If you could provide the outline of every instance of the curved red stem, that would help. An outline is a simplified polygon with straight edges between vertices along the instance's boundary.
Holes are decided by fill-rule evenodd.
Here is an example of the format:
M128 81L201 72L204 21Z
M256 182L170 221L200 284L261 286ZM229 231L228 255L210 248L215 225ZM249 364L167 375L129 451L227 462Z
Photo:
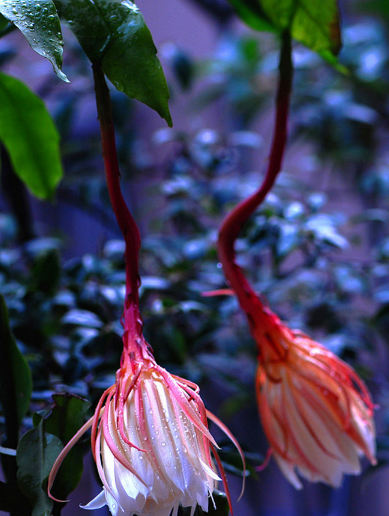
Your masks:
M279 69L279 80L276 104L275 126L268 166L264 181L257 191L234 208L225 218L219 231L218 248L219 258L223 266L224 274L237 296L242 309L248 314L252 312L254 306L258 306L259 299L248 282L239 266L236 264L234 244L244 224L262 202L273 186L281 167L287 138L287 126L292 83L293 69L291 57L291 39L289 31L285 31L283 35Z
M93 68L98 116L100 126L102 145L102 150L105 168L106 178L111 203L119 226L124 238L126 246L125 252L126 268L126 296L124 312L124 328L135 335L140 336L142 332L142 323L139 312L139 296L138 292L140 284L138 260L141 240L139 231L136 223L127 206L122 194L120 184L120 174L116 149L115 136L110 95L100 63L93 63Z

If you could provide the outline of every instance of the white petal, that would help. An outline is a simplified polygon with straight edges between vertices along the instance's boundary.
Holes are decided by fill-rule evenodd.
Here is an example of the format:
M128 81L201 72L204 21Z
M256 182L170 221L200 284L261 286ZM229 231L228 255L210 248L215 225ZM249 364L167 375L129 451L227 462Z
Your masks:
M295 471L295 469L293 465L286 461L276 453L273 453L274 457L276 460L282 472L287 479L297 490L302 490L303 486Z
M104 490L102 490L98 495L87 504L85 505L81 505L80 503L80 507L84 509L91 510L99 509L106 505L107 503Z
M212 478L217 481L221 481L222 480L199 456L199 461L202 466L207 474Z

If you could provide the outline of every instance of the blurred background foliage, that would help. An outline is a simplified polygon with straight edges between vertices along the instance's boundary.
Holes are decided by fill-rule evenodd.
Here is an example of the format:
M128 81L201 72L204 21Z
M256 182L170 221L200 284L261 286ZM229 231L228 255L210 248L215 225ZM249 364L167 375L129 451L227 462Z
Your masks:
M140 137L133 102L112 91L119 155L125 186L143 234L140 264L142 277L141 300L145 335L155 352L156 359L170 371L200 384L209 405L233 430L249 457L249 473L261 487L253 467L261 463L267 445L255 422L242 423L243 414L255 413L254 379L257 355L245 320L233 295L211 295L226 286L216 253L217 230L224 214L258 187L267 155L275 88L278 45L273 37L236 28L226 7L208 13L210 21L221 26L217 49L206 59L195 59L175 42L165 44L160 50L174 101L185 98L187 118L218 109L220 122L181 130L159 129L147 139ZM377 414L379 467L387 464L389 448L388 348L389 312L389 150L388 143L389 103L389 15L386 2L350 2L345 8L341 62L350 72L344 75L324 64L317 55L296 44L294 54L295 74L288 155L277 185L243 231L237 246L238 261L256 288L289 326L304 330L354 366L367 383L381 409ZM118 237L102 175L99 136L84 106L91 102L93 91L90 67L75 41L67 48L67 68L75 87L59 84L54 74L38 93L46 100L60 132L65 175L56 197L70 209L83 210L108 232L95 254L69 256L67 246L72 236L36 216L34 202L15 179L6 155L2 161L0 232L0 290L7 304L11 330L32 371L33 388L31 408L23 422L23 432L45 427L64 444L74 428L61 429L56 418L56 411L76 417L80 427L89 407L69 394L88 399L94 407L104 389L113 383L121 352L121 316L124 292L123 242ZM353 488L346 482L344 499L324 502L294 502L288 510L262 508L263 515L362 514L352 503ZM18 60L17 48L5 43L0 49L0 64L6 71ZM229 469L239 475L239 460L227 447L223 456ZM372 468L357 483L370 489ZM236 503L236 515L250 514ZM9 458L1 455L6 476ZM257 501L252 514L258 514L261 501ZM4 417L0 419L0 431L3 435ZM203 9L207 2L195 2Z

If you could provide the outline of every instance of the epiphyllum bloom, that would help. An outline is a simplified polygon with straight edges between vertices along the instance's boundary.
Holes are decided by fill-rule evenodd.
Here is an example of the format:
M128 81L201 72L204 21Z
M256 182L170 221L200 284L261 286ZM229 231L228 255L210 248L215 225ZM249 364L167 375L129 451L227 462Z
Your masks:
M344 474L360 474L359 456L364 455L375 465L375 433L373 417L373 405L365 385L353 369L328 350L299 331L291 331L269 310L261 305L257 313L258 317L250 326L259 348L259 363L256 380L256 389L259 409L264 430L271 446L271 450L281 470L288 480L298 489L303 487L295 471L312 482L320 481L335 487L340 485Z
M92 451L103 486L103 491L83 508L88 509L97 509L107 504L113 515L162 516L176 516L179 506L190 507L192 516L198 504L204 511L208 511L208 503L219 477L216 473L211 456L211 450L219 466L229 499L224 472L215 449L216 444L208 429L207 416L213 420L236 442L224 425L214 416L207 411L199 395L199 389L195 384L171 374L157 364L142 336L129 344L123 352L121 367L117 372L115 384L104 393L91 420L65 448L57 460L49 479L49 490L57 471L68 450L86 429L92 427Z
M106 392L97 409L92 436L92 447L100 476L104 486L103 492L84 508L91 509L99 508L107 503L113 515L128 515L136 514L162 516L176 515L179 505L192 507L193 513L198 503L204 511L208 511L208 497L212 492L219 477L215 473L210 454L210 445L215 443L208 429L205 408L196 388L182 379L175 378L157 365L150 355L139 361L130 361L118 371L116 385ZM105 401L104 412L97 426L98 414Z

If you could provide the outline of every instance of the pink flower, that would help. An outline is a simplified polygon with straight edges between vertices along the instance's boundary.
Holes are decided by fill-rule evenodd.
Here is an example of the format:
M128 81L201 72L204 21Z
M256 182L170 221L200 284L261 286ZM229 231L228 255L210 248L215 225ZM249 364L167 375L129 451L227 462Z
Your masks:
M219 466L228 497L225 475L216 452L216 444L208 429L207 417L213 419L236 442L224 425L211 414L207 412L199 395L199 388L191 382L170 374L157 364L142 336L134 340L128 340L123 353L121 366L116 375L116 382L103 395L90 422L81 429L77 438L88 428L92 427L92 449L103 488L100 494L86 505L84 509L97 509L107 504L113 516L135 515L140 516L176 516L179 506L191 508L192 516L198 504L204 511L208 511L208 503L219 479L211 456L212 452ZM58 459L49 479L49 490L57 471L65 455L74 442L68 444Z
M352 368L328 350L299 331L292 331L286 326L268 309L261 306L250 326L259 348L259 361L256 380L256 388L259 411L264 429L271 446L271 450L283 474L298 489L303 488L297 473L311 482L321 481L335 487L340 485L344 474L359 474L361 470L359 457L364 455L375 465L375 433L372 401L365 385Z

